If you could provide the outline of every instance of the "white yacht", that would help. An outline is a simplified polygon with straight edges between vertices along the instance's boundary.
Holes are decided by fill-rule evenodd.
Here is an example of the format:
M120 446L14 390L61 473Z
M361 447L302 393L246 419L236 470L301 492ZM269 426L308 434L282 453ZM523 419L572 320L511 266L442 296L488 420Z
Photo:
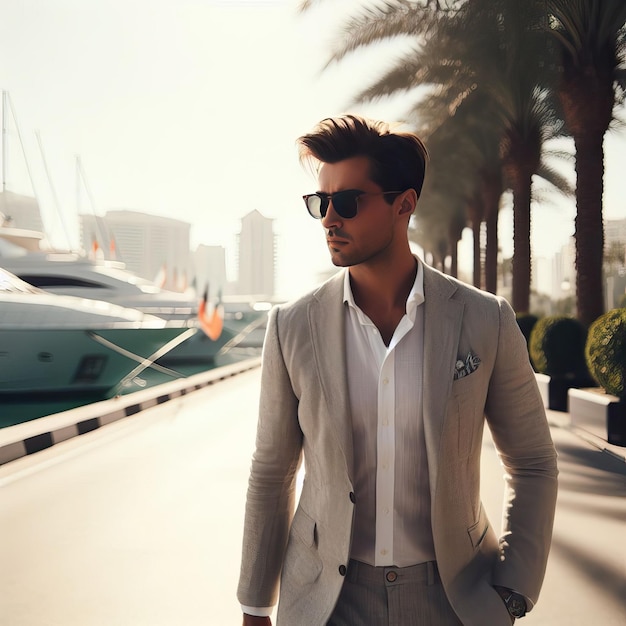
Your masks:
M60 396L68 394L93 398L104 398L116 394L129 381L196 331L178 323L167 322L161 318L101 301L50 294L29 285L5 270L0 269L0 398L12 396Z
M200 318L199 306L201 299L193 295L165 290L127 270L124 263L117 261L91 258L74 252L63 252L43 249L43 237L39 232L0 226L0 266L11 272L29 284L51 293L100 300L130 308L136 308L144 313L157 316L170 321L175 320L199 329L196 334L160 359L161 363L212 363L218 354L228 349L239 329L234 329L227 325L221 326L220 332L209 335L205 332L206 324Z

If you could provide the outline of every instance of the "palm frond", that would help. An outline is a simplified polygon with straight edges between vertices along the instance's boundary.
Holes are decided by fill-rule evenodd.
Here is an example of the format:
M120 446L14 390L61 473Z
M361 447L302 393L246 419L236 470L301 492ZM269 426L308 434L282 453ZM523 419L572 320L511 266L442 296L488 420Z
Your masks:
M363 8L359 14L345 21L338 34L325 68L340 61L349 54L359 49L367 47L380 42L403 36L418 39L430 30L436 22L433 12L406 0L397 0L393 2L385 2L380 5Z
M540 163L537 173L538 176L549 184L551 189L557 190L564 196L569 197L573 196L575 189L574 183L568 178L552 167L547 164L544 157Z

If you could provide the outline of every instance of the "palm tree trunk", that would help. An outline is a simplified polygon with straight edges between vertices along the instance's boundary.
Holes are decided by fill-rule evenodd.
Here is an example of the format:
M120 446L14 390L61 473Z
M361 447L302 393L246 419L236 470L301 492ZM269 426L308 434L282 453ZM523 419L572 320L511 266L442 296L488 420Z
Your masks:
M513 198L513 221L514 230L513 234L514 246L512 269L513 284L512 289L512 307L516 313L528 313L530 308L531 254L530 230L531 220L530 210L531 192L531 174L521 168L513 173L514 179L512 184Z
M451 252L451 256L450 275L455 278L458 278L458 241L456 242L452 242Z
M512 264L512 307L516 313L528 313L530 309L531 259L531 201L532 175L538 168L541 152L541 134L538 126L520 128L512 125L507 131L504 142L503 172L513 194L513 230L514 250Z
M477 193L468 203L467 207L468 215L472 230L473 238L473 285L478 288L481 288L482 284L481 250L480 243L480 233L483 213L481 203Z
M582 323L588 326L604 312L603 265L604 234L603 229L602 207L604 166L603 159L603 133L589 133L575 138L576 156L576 199L577 211L575 222L576 272L577 316Z
M499 204L502 193L502 176L500 168L494 171L486 171L481 174L483 203L485 210L486 232L487 236L485 256L485 286L486 290L494 294L497 292L498 256L498 222Z
M458 278L458 244L462 237L462 232L465 227L465 223L463 218L459 219L451 219L448 225L448 240L451 258L450 273L454 278Z
M615 97L612 74L605 69L612 66L608 62L604 67L605 71L597 71L588 67L579 68L571 65L566 65L559 93L567 126L574 139L576 151L576 198L577 214L575 220L577 317L587 327L604 312L603 263L604 234L603 229L603 185L604 165L603 138L610 123Z
M499 213L497 207L488 212L486 223L486 227L487 241L485 259L485 288L489 293L497 294L498 256L498 217Z

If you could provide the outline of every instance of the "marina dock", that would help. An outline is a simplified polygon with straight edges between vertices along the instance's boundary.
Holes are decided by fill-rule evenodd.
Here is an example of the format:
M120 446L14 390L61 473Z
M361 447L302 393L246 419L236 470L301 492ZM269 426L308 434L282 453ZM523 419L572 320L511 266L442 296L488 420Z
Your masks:
M260 375L258 358L111 400L0 430L0 590L0 624L8 626L221 626L241 624L241 614L235 596L238 574L246 487L255 434ZM536 608L523 621L524 626L623 626L626 622L626 546L623 539L626 519L626 449L607 449L568 427L568 415L549 411L552 432L559 454L560 488L553 544L542 596ZM484 503L494 527L499 528L503 473L488 432L483 443L482 475Z

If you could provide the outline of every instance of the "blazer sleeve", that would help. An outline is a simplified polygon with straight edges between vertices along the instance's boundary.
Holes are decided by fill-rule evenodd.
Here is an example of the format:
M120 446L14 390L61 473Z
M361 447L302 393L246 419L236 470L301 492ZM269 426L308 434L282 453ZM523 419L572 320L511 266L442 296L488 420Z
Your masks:
M489 388L486 406L486 415L500 459L505 469L505 486L503 535L500 539L500 556L495 567L493 584L511 588L524 595L534 604L537 599L544 577L551 541L557 493L557 473L556 452L552 441L544 407L529 360L526 342L518 326L512 309L504 299L499 298L500 308L500 325L497 352Z
M237 597L242 605L258 607L269 607L277 603L279 579L291 521L295 505L296 478L302 456L302 434L298 420L298 400L293 391L282 350L279 329L280 308L276 307L270 312L262 355L261 388L255 451L253 455L247 495L244 526L241 569Z

